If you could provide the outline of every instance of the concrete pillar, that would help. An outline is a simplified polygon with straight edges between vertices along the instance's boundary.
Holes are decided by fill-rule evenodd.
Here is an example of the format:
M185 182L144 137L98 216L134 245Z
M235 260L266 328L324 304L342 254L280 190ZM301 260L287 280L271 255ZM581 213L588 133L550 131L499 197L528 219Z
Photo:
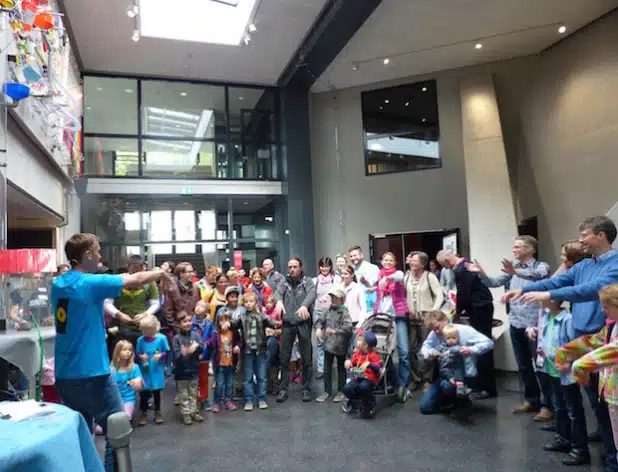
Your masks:
M465 77L460 83L463 135L469 226L469 241L471 258L478 260L489 274L498 274L501 270L501 259L511 256L513 239L517 234L517 226L497 100L492 77L490 73L481 73ZM497 369L506 370L517 370L508 333L508 323L505 307L499 301L504 289L493 289L495 309L494 317L503 321L503 327L494 328L493 336L496 341L495 360Z

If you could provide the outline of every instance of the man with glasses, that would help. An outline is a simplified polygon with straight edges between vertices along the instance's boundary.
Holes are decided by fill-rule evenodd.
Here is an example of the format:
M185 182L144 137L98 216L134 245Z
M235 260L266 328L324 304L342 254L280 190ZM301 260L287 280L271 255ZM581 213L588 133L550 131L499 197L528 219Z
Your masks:
M316 288L311 278L304 275L301 258L295 257L288 262L288 276L280 282L275 292L277 303L275 310L283 319L280 350L281 376L280 391L276 401L281 403L286 401L288 397L289 373L289 367L293 346L298 336L302 367L302 382L303 386L302 401L307 402L311 401L312 359L312 326L311 313L316 297Z

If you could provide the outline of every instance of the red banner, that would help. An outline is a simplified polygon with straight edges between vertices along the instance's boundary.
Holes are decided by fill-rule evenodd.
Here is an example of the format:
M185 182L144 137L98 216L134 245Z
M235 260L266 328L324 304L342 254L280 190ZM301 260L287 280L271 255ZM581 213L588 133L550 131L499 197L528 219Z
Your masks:
M234 250L234 259L233 257L234 263L234 268L239 271L242 267L242 250Z
M56 249L20 249L18 250L0 250L0 273L7 274L29 274L38 272L51 273L55 273L57 269Z

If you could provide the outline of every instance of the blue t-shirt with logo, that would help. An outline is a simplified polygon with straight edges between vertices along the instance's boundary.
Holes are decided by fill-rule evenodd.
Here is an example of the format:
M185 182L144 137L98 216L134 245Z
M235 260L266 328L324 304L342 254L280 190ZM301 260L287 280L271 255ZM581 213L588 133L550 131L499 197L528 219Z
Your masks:
M137 364L134 364L131 371L120 371L112 367L112 375L118 387L123 403L136 403L136 393L130 382L135 379L141 378L141 372Z
M90 274L72 270L52 281L51 300L56 330L55 355L55 376L59 379L80 379L110 374L108 351L107 350L103 305L105 298L115 298L119 296L124 282L123 276L117 275Z

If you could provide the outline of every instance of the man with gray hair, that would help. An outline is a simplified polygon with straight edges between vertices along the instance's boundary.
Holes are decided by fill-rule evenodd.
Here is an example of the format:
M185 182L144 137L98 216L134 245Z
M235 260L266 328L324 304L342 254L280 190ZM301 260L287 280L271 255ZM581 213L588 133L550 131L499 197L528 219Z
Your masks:
M539 303L525 304L515 300L507 308L509 317L511 341L521 380L524 386L524 392L525 402L512 409L513 413L524 413L541 411L535 416L535 421L547 421L552 419L551 398L547 395L541 396L541 390L535 374L534 364L536 357L536 342L527 338L526 329L538 326ZM534 237L526 235L520 235L514 239L513 248L514 261L507 259L502 260L502 273L496 276L490 276L486 274L482 266L478 263L468 265L468 270L477 273L485 285L490 288L504 287L508 290L522 288L531 283L548 277L550 268L547 263L538 261L534 258L538 243Z
M494 309L492 294L483 283L477 273L468 270L469 263L463 258L449 250L441 250L437 255L437 260L443 267L454 270L457 289L456 304L456 315L457 319L462 316L468 317L472 327L492 340L493 315ZM493 349L478 357L477 362L478 368L477 391L473 398L480 400L496 397L497 393L495 378L493 353Z

